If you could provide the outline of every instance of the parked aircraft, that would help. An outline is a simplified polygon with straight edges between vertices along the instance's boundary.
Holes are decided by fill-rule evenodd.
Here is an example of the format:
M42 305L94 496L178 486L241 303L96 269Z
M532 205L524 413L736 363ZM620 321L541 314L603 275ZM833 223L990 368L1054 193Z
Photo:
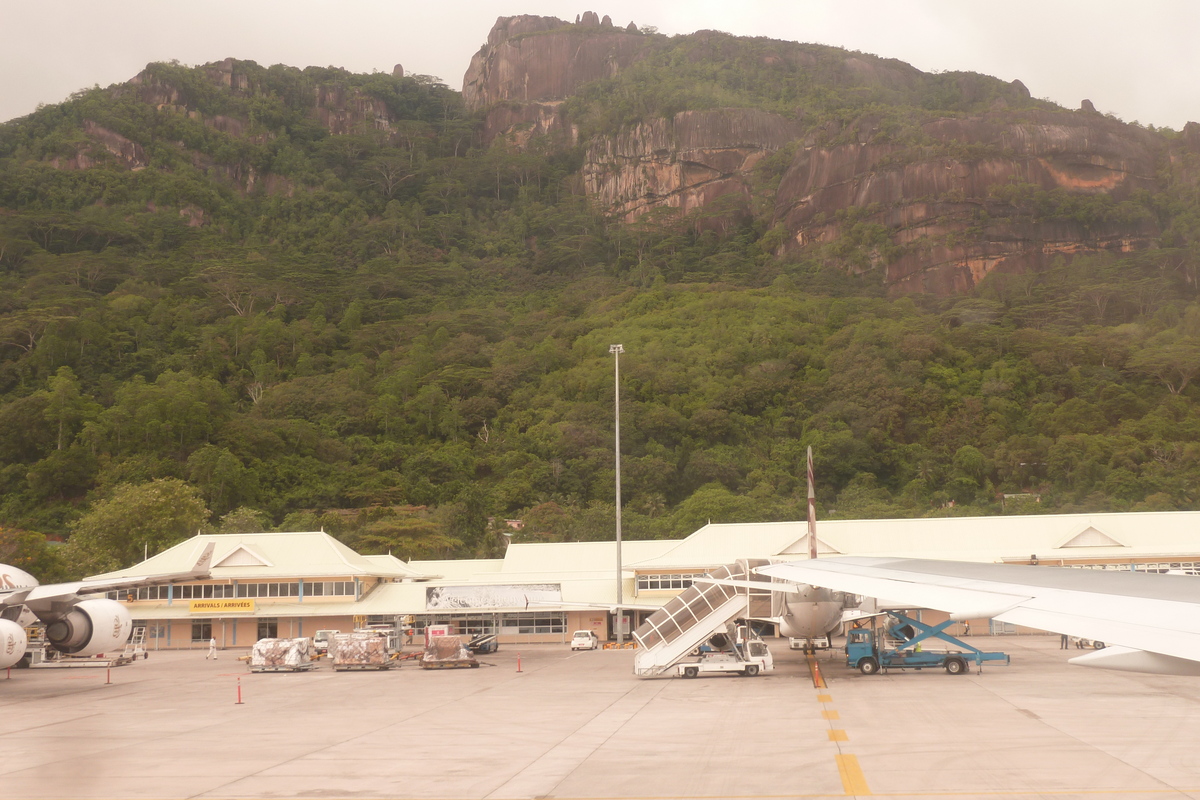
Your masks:
M755 569L760 574L805 585L815 585L876 598L881 606L934 609L946 612L955 620L990 619L1103 642L1108 646L1071 659L1073 664L1107 669L1177 675L1200 676L1200 579L1192 576L1040 566L993 564L897 558L840 557L779 563Z
M26 627L38 619L45 627L45 636L52 646L65 654L87 656L122 649L130 638L132 622L127 610L121 603L99 596L106 592L183 580L203 579L209 576L214 544L210 541L199 555L192 569L186 572L106 580L82 581L41 586L33 576L17 568L0 564L0 670L17 664L25 654L27 647Z
M772 591L770 621L778 623L780 635L795 639L812 640L823 637L831 637L839 632L845 619L856 615L857 600L853 595L821 586L785 581L779 582L723 580L700 578L697 583L715 583L758 591ZM813 562L818 558L817 547L814 478L812 450L809 446L807 453L807 482L808 490L807 533L808 559Z
M864 616L857 610L858 600L855 595L818 586L782 580L775 581L718 579L707 577L694 578L697 584L716 584L746 589L757 592L772 592L770 617L755 618L775 623L779 626L779 634L789 638L810 640L837 635L845 621ZM765 567L757 567L751 570L759 573Z

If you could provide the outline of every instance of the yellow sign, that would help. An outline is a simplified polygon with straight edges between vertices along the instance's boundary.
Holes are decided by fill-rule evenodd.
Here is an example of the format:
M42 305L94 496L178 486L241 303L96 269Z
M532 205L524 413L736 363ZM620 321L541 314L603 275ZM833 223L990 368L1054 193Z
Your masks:
M191 600L189 606L190 613L250 612L255 612L255 601L251 599L213 599L209 600Z

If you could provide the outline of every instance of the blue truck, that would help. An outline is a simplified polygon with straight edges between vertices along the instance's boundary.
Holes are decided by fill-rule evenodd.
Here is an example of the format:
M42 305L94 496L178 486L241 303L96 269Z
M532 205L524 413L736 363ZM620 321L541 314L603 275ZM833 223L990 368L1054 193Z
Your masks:
M996 652L985 652L947 633L946 629L952 624L951 619L937 625L929 625L900 612L887 613L883 625L870 627L854 628L848 631L846 645L847 665L867 676L891 669L923 669L942 668L949 674L965 674L973 664L981 672L983 662L1010 663L1008 654ZM924 644L937 640L961 649L933 651L924 649Z

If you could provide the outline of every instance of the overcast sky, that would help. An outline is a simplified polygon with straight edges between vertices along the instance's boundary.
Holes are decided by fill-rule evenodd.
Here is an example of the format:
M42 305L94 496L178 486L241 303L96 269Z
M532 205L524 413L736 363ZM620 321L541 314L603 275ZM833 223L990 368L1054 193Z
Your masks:
M39 103L57 103L78 89L127 81L151 61L174 59L190 65L232 57L268 64L339 66L356 72L389 71L399 62L410 73L432 74L458 90L471 55L482 45L497 15L540 14L570 20L589 8L623 26L632 21L672 35L711 28L737 34L840 46L906 61L925 71L966 70L1024 82L1032 94L1074 109L1086 97L1101 111L1126 120L1179 129L1189 120L1200 120L1200 2L1189 0L1015 0L988 3L971 0L617 0L591 6L554 0L425 0L85 0L0 0L0 121L31 113Z

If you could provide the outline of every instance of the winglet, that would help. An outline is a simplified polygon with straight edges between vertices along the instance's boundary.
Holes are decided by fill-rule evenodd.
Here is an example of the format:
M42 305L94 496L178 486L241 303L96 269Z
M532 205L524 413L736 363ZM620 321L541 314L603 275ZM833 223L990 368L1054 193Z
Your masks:
M1200 664L1193 660L1159 653L1118 646L1111 646L1069 659L1069 663L1077 665L1122 671L1143 672L1157 674L1195 676L1200 675Z

